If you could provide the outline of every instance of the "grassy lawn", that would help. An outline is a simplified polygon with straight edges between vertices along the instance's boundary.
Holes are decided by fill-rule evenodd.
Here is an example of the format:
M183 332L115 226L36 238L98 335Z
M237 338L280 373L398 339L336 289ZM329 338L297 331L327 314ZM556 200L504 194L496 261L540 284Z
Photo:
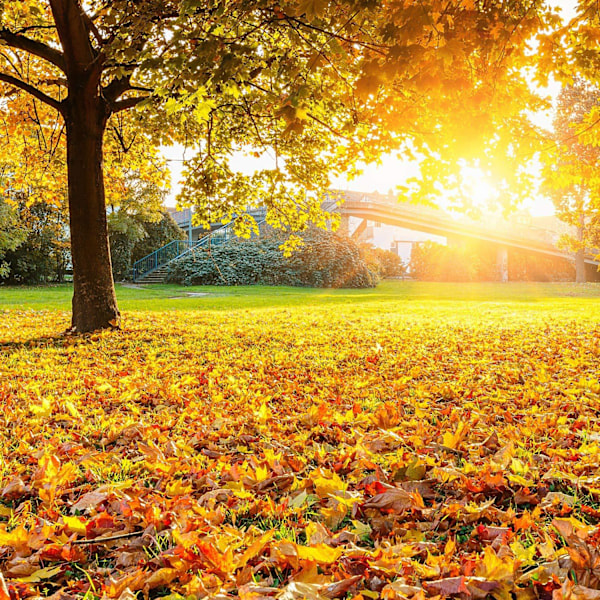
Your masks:
M565 318L583 317L594 320L600 316L600 284L539 284L517 283L504 284L488 283L481 284L408 282L402 281L384 281L376 289L362 290L327 290L285 287L250 286L230 287L155 285L134 287L117 285L117 294L121 311L209 310L229 311L233 310L293 307L318 307L349 306L367 312L388 312L426 318L436 315L442 318L525 318L544 315ZM0 309L69 310L72 292L71 285L40 287L0 287Z
M318 290L287 288L238 288L118 287L119 301L125 315L125 329L78 337L59 335L69 323L70 288L0 289L0 554L0 569L11 597L110 598L257 600L277 597L288 600L447 598L588 598L600 584L595 563L600 539L599 426L600 288L594 285L456 284L385 282L374 290Z

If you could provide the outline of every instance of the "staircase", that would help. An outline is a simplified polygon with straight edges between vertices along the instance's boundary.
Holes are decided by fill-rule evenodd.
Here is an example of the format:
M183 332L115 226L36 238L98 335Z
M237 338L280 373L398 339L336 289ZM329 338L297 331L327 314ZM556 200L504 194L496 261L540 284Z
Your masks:
M135 283L163 283L168 271L170 263L191 250L200 242L194 242L175 240L153 252L145 257L135 262L132 271L132 278Z
M176 240L162 247L134 263L132 271L132 278L135 283L146 284L164 283L172 263L192 253L197 250L208 246L222 245L236 238L234 231L235 220L209 233L195 242ZM264 232L266 222L264 218L256 222L260 233Z
M136 283L148 284L165 283L165 280L170 268L170 263L167 263L148 273L137 278Z

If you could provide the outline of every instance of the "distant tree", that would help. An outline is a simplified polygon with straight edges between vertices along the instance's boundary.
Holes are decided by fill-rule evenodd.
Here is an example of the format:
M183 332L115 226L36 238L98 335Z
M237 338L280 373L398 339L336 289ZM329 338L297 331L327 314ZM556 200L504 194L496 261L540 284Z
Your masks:
M508 255L508 259L509 281L557 282L573 281L575 277L575 270L573 262L565 258L540 255L515 248L510 248Z
M5 259L6 252L15 249L24 241L26 234L20 225L17 212L14 207L0 201L0 279L6 278L10 272L10 266Z
M429 241L415 245L411 256L410 274L417 279L428 281L498 281L497 249L488 243L472 241L457 247L448 246ZM511 247L508 251L509 281L572 281L574 276L573 264L568 259L540 255Z
M130 278L133 262L175 239L181 239L185 236L168 213L164 212L164 201L168 192L162 180L149 180L141 178L138 171L128 173L122 182L121 196L116 197L110 202L108 220L108 226L113 277L120 281Z
M600 89L578 78L574 83L563 87L558 97L553 132L554 148L544 155L544 188L555 204L557 217L572 227L574 234L564 234L559 243L575 253L576 282L581 283L586 282L585 251L597 245L600 239L600 172L597 165L600 160L600 148L595 141L587 140L582 134L588 116L592 111L600 106Z
M410 272L416 279L428 281L474 281L479 279L480 261L478 253L468 246L452 247L430 241L425 241L414 246L411 256L410 267Z
M7 283L18 284L36 284L54 281L63 281L70 259L70 250L68 224L68 215L64 207L42 202L29 203L22 199L14 210L18 219L18 227L24 239L18 246L8 251L4 257L9 269L6 279Z
M116 211L108 215L108 227L110 244L111 260L111 265L114 279L118 281L129 279L131 271L133 250L136 244L146 236L145 231L142 223L140 219L128 214L124 211Z
M145 236L136 243L133 249L132 260L134 262L146 256L155 250L175 240L183 240L187 238L187 234L180 228L168 212L162 212L160 220L148 220L144 221Z

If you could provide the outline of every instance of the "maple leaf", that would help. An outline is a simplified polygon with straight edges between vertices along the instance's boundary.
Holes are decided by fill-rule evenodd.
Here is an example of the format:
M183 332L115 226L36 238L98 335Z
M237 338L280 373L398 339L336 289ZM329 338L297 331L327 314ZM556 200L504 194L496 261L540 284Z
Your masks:
M423 503L418 492L411 493L401 488L390 488L383 492L376 495L362 505L363 509L374 508L381 510L391 510L397 512L401 512L413 508L424 507Z

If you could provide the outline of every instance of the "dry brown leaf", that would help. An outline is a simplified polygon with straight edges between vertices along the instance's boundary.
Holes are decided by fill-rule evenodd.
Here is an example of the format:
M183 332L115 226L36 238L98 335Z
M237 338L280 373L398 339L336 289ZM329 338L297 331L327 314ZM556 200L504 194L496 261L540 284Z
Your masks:
M81 512L88 512L96 508L108 498L108 494L104 492L93 491L85 494L78 499L76 503L71 506L71 513L74 514L78 511Z
M382 493L376 495L362 505L363 509L392 510L396 512L401 512L417 505L412 494L401 488L394 488L392 489L388 489Z

